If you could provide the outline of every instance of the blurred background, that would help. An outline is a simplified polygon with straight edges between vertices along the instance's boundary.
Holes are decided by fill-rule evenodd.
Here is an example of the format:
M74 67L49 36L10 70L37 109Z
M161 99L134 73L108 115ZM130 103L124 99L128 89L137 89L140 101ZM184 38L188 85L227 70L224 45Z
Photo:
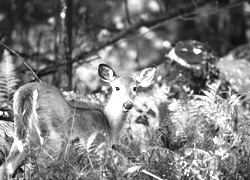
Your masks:
M190 1L180 0L142 0L138 1L130 0L56 0L52 1L48 0L41 1L37 0L0 0L0 34L1 42L8 46L20 55L33 69L39 78L45 81L67 90L72 89L85 93L97 90L100 83L97 74L97 67L99 63L106 63L122 74L140 69L150 64L160 65L165 59L166 53L179 41L194 39L209 44L216 53L221 57L225 55L232 49L248 42L250 37L249 24L250 5L246 1L240 0L194 0ZM22 85L35 79L29 69L14 55L13 62ZM0 55L3 55L3 46L0 46Z

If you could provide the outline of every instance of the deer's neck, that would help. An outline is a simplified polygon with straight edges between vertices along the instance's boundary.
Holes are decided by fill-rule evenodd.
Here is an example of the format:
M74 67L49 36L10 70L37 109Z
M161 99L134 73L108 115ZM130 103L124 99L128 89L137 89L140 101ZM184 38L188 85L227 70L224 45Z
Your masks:
M111 137L111 141L116 141L119 135L119 134L123 127L126 121L128 114L128 112L123 111L123 107L121 103L122 102L119 102L114 98L111 97L111 98L108 102L104 107L103 109L104 113L106 116L111 128L109 133Z

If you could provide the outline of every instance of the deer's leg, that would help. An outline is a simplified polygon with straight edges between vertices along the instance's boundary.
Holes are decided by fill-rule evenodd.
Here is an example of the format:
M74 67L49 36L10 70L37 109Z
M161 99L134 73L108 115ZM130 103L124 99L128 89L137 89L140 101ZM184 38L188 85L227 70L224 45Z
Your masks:
M69 152L72 147L72 141L70 136L70 134L71 136L70 131L66 134L68 135L62 135L63 137L62 136L61 147L60 153L58 159L58 160L62 160L65 161L67 159L68 155L68 150Z
M44 144L44 148L45 148L47 153L53 160L57 160L61 161L65 160L66 154L66 150L65 152L67 142L66 138L60 132L55 130L56 129L52 129L49 131L49 135L46 139Z
M60 152L58 159L61 160L65 161L68 157L68 153L69 151L72 147L72 140L74 137L73 132L74 122L74 118L69 118L66 123L67 123L66 126L69 127L64 129L62 125L62 129L59 128L58 130L64 133L60 133L61 141L62 139L61 143L61 147ZM66 130L67 129L69 130Z
M2 166L0 172L1 173L1 177L0 178L3 178L5 175L10 176L12 175L20 164L25 158L27 154L27 149L26 145L23 144L23 142L17 139L15 139L13 143L9 154L5 162Z
M64 140L66 141L62 141L61 146L61 148L58 159L59 161L63 161L66 160L67 156L67 151L68 147L67 143L68 145L68 140Z
M11 147L9 154L6 159L4 164L1 167L1 168L0 172L2 179L4 175L10 176L14 173L16 169L25 158L27 154L27 148L28 142L27 144L27 139L29 136L27 130L27 129L24 124L23 121L19 120L23 118L23 115L21 116L17 114L15 114L14 120L15 134L14 141Z

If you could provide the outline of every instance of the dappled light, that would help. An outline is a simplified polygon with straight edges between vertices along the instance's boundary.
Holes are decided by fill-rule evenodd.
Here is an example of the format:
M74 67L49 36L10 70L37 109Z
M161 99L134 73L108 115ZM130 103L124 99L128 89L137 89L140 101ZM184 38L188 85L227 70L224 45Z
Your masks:
M0 0L0 156L0 179L139 179L176 180L197 179L201 180L238 179L250 179L250 172L250 107L249 103L250 81L250 4L245 0L194 0L190 1L180 0L176 1L172 0L64 0L52 1L30 0Z

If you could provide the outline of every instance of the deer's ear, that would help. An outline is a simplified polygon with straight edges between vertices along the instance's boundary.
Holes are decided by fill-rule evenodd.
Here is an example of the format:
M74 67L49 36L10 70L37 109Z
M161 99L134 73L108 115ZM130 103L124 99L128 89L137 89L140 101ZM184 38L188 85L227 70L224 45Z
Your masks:
M106 82L111 82L115 80L116 76L116 75L113 69L112 68L105 64L100 64L98 69L98 73L101 79Z
M156 66L152 65L154 66L151 66L147 68L142 69L138 75L136 79L139 84L139 86L144 87L145 87L149 86L155 75L156 71Z

